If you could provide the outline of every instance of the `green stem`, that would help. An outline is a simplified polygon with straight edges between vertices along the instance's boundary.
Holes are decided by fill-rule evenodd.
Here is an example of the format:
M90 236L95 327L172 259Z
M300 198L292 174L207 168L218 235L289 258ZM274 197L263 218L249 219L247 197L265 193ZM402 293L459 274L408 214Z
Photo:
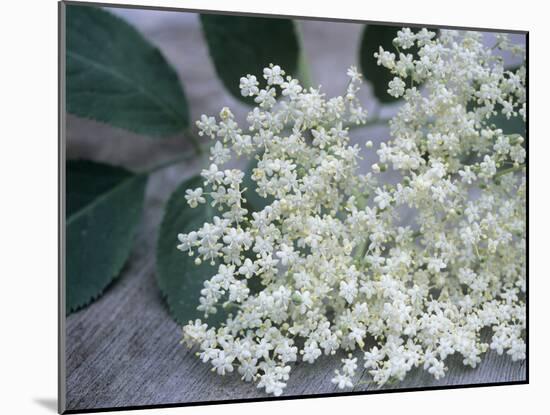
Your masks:
M387 125L390 120L390 118L374 118L370 120L363 124L348 123L343 125L344 128L354 129L380 125Z
M305 57L305 55L302 50L299 55L297 72L298 78L301 82L304 89L308 88L313 86L310 69Z
M176 164L193 159L193 158L202 156L207 148L209 148L209 143L206 145L201 145L199 138L192 132L191 128L187 128L184 133L185 136L190 138L193 149L185 152L181 154L176 157L160 163L138 174L144 176L152 174L158 171Z
M515 167L512 167L502 170L498 172L494 175L493 179L497 179L499 177L507 174L516 172L521 170L527 166L524 164L522 164Z
M310 66L307 60L304 48L304 44L299 25L298 24L296 29L299 45L299 52L297 66L297 72L296 74L304 89L306 89L313 86L312 76L311 75Z
M188 161L198 156L203 154L205 148L201 147L199 152L195 149L185 152L176 157L160 163L140 173L142 175L149 175L155 173L160 170L164 169L173 165L181 163L185 161Z

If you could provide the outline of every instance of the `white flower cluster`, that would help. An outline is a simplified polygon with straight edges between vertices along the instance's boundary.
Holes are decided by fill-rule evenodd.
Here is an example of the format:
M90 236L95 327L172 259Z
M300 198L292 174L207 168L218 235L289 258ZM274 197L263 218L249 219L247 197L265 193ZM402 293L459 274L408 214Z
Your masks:
M211 327L198 319L183 328L184 342L201 349L197 354L220 375L237 370L244 381L256 381L258 386L277 396L284 392L292 363L301 360L312 364L323 355L334 355L340 349L350 354L331 381L340 388L353 387L360 364L380 386L390 380L402 380L412 368L422 367L438 379L445 376L447 356L461 354L464 364L475 368L488 348L517 360L525 359L526 221L526 183L523 169L526 156L521 135L506 135L491 122L492 115L526 118L525 67L509 72L494 51L483 46L479 34L442 31L439 37L425 29L416 33L403 28L394 41L399 56L381 48L375 57L396 76L388 85L390 94L405 97L398 114L390 121L391 139L379 145L379 161L367 175L358 174L359 147L350 145L348 125L365 123L366 113L355 96L362 78L354 67L347 72L350 80L345 96L327 99L318 88L305 89L277 65L264 69L265 88L250 74L240 80L242 94L253 97L258 106L247 115L248 129L239 128L230 110L223 108L218 121L204 115L197 124L201 132L216 141L211 151L212 165L201 172L208 190L189 190L186 197L191 208L208 201L220 209L220 215L194 232L179 235L180 250L217 265L217 273L204 283L198 308L206 314L234 310L219 327ZM235 155L257 158L251 177L258 195L266 199L266 207L254 212L245 197L244 171L220 167ZM389 169L399 172L402 178L397 184L381 184L380 173ZM413 220L404 223L403 212L413 213ZM405 53L416 44L419 56ZM510 46L505 37L499 37L499 44Z

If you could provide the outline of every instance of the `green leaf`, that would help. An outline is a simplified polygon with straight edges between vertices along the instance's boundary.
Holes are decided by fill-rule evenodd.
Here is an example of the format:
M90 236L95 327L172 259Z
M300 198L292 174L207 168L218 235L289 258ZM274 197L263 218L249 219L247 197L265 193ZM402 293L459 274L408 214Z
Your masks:
M519 134L526 139L526 126L521 116L510 117L510 119L507 119L506 116L499 112L497 115L492 116L489 120L489 124L495 124L496 127L502 129L505 135Z
M153 46L136 30L123 20L102 9L90 6L66 5L66 105L69 113L103 122L138 133L154 137L168 136L182 131L189 124L188 105L177 75L158 49Z
M239 85L239 79L247 74L255 75L261 83L262 81L263 68L269 66L270 63L281 66L288 74L296 75L298 68L298 63L300 52L299 41L294 22L288 19L240 16L214 15L204 14L200 16L204 33L208 44L210 53L218 76L232 95L247 103L253 103L252 99L243 97L240 92Z
M161 224L157 246L157 281L161 291L167 302L169 310L176 321L180 324L187 324L189 320L200 318L204 320L204 314L196 309L199 304L200 291L203 287L203 282L217 273L217 266L213 266L207 261L203 261L201 265L195 265L195 257L177 249L178 242L177 235L197 230L206 222L211 222L217 211L208 203L194 209L189 207L185 198L186 189L199 187L203 185L201 177L195 176L181 184L174 192L167 203L163 219ZM217 312L208 319L208 323L216 323L223 320L226 314L219 307Z
M392 42L401 28L397 26L387 26L367 25L363 32L360 48L360 66L365 79L371 82L374 94L381 103L388 103L395 102L397 99L387 94L388 84L394 77L387 68L377 65L377 60L374 56L374 53L378 52L381 45L384 50L394 53L396 52Z
M85 160L67 161L66 170L66 305L68 314L88 304L99 296L109 284L120 272L129 255L142 211L147 176L134 174L122 168Z

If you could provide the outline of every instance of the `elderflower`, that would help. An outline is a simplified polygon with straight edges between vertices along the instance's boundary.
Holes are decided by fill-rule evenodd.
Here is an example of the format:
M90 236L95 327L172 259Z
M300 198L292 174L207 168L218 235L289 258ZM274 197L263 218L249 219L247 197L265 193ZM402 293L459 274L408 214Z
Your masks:
M465 366L477 367L487 349L515 360L525 359L526 224L525 136L505 134L490 121L495 115L524 119L526 112L525 67L505 71L501 58L482 44L477 33L442 30L439 37L429 30L401 29L394 40L397 54L380 48L373 58L393 75L387 93L404 100L389 124L391 137L376 149L369 139L360 146L350 144L348 124L365 124L367 115L357 97L362 78L355 67L348 69L349 84L341 97L327 98L320 88L305 88L276 64L262 71L267 85L261 89L254 74L240 78L241 93L259 104L246 116L248 126L240 128L229 108L223 108L218 119L203 114L197 123L200 133L216 141L211 149L211 164L201 172L205 188L189 189L184 197L192 208L208 201L220 210L216 217L189 233L177 235L179 251L213 267L200 293L198 309L206 316L183 326L183 342L198 349L199 358L221 376L236 370L243 381L252 382L274 396L283 394L295 361L313 364L323 355L349 353L330 380L340 389L352 388L360 365L377 384L404 379L413 368L422 368L438 380L446 376L448 356L457 355ZM257 158L252 173L225 167L227 162L242 155ZM378 158L366 175L358 172L363 150ZM395 170L402 179L393 184L379 183L381 171ZM521 55L525 51L500 35L497 47ZM219 326L208 326L207 317L232 309ZM265 204L255 208L249 197L253 193ZM479 336L485 327L491 332L488 340ZM414 220L403 222L407 214Z
M194 190L188 189L187 188L185 198L187 201L190 207L194 208L198 206L199 203L205 203L206 199L202 196L203 192L203 188L198 188Z
M259 83L257 80L256 76L248 74L246 77L241 77L239 86L241 91L241 95L247 97L256 95L259 91L258 87Z
M339 389L349 388L353 387L353 384L349 375L345 374L341 374L337 369L335 372L335 376L333 377L331 381L338 386Z
M392 81L389 82L388 87L389 85L388 93L392 96L396 98L397 98L404 94L405 90L405 83L402 79L398 77L394 77Z

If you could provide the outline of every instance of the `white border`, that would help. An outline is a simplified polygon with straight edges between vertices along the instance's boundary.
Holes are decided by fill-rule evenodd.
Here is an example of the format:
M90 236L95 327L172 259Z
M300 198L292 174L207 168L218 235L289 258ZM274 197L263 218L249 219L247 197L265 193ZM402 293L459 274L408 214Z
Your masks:
M2 340L1 344L3 392L1 405L3 413L53 413L57 384L57 53L57 5L55 0L12 1L2 5L1 40L1 138L3 143L1 169L2 206L0 220L2 258L1 291ZM142 414L243 414L315 413L355 412L360 413L452 414L479 413L512 414L546 406L550 390L548 353L549 341L548 308L550 285L543 261L547 253L547 210L549 150L546 123L550 107L547 75L550 71L548 47L548 13L540 2L462 0L451 3L441 1L397 0L383 2L350 0L303 2L292 0L265 1L235 0L162 0L113 1L119 3L342 18L530 30L530 334L531 338L530 385L317 399L194 407L136 412Z

